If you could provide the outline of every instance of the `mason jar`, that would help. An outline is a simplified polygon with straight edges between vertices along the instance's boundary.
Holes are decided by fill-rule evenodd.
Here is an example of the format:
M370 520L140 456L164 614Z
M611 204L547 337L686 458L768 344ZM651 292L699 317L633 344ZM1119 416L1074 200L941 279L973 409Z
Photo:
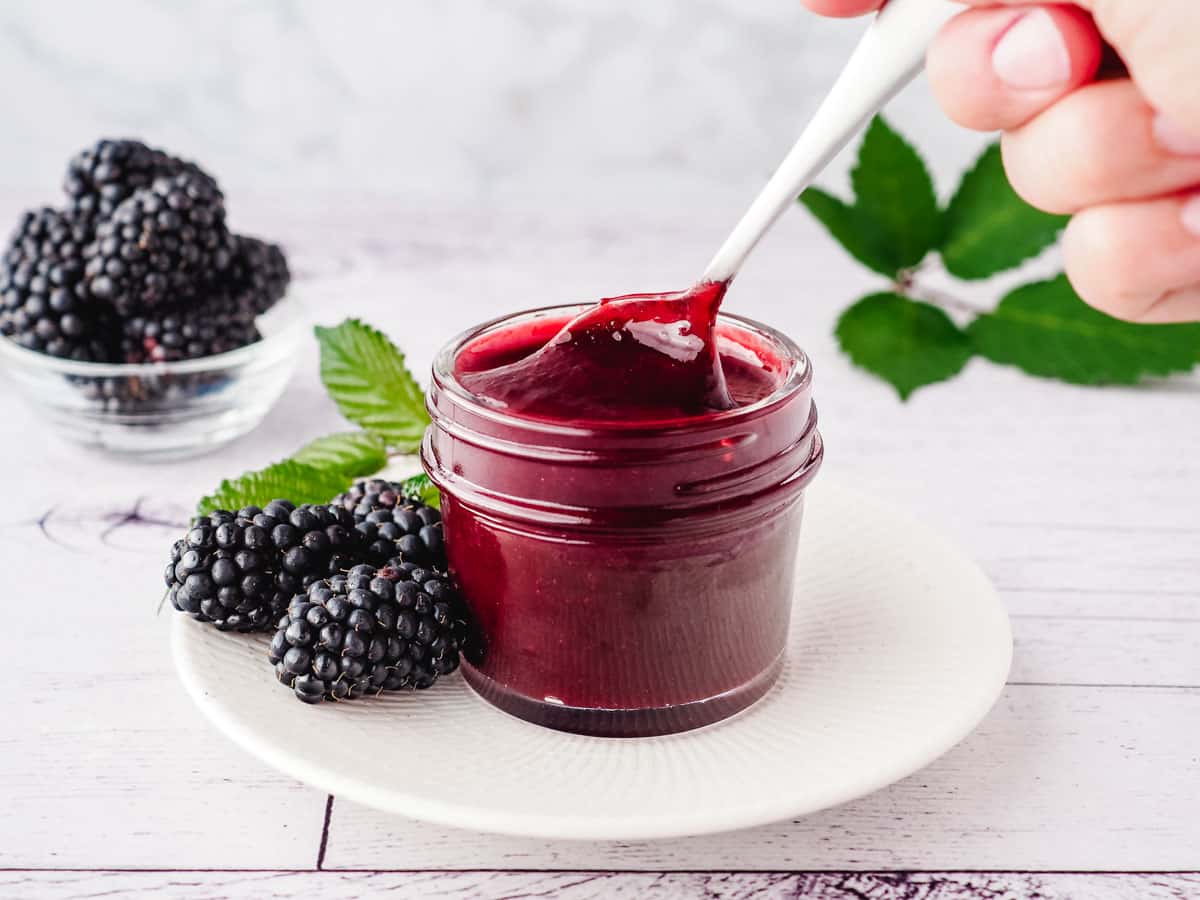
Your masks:
M781 670L787 639L804 492L823 459L808 358L789 338L763 325L731 314L718 318L718 350L758 361L774 380L769 393L746 406L660 423L615 421L561 422L516 414L470 393L460 381L461 365L480 347L511 339L543 344L585 306L567 306L517 313L474 328L451 341L436 357L427 402L433 421L422 443L422 464L442 494L442 513L450 567L469 603L478 640L462 664L466 680L488 702L522 719L565 731L604 736L645 736L693 729L733 715L766 694Z

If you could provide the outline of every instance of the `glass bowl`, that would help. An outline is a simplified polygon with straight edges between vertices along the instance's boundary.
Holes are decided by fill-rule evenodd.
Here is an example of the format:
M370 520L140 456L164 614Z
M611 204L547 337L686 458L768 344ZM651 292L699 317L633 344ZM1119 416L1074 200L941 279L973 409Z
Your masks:
M254 429L279 398L294 372L299 348L308 330L308 319L300 302L290 294L258 320L263 340L233 351L199 359L165 363L113 364L70 361L27 350L0 335L0 366L37 415L65 440L121 456L142 459L176 459L208 452Z

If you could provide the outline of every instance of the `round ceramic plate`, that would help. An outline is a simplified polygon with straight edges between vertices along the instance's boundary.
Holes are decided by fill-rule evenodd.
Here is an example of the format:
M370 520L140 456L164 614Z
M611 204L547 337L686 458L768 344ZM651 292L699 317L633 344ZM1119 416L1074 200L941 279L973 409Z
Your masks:
M180 676L197 704L227 736L267 763L328 793L397 814L475 830L549 838L650 839L710 833L753 826L809 813L870 793L925 766L965 737L993 705L1006 679L1013 644L1007 615L984 573L955 547L903 513L826 479L810 489L803 528L788 661L779 682L762 700L734 718L693 732L642 739L590 738L548 730L500 713L477 697L456 674L427 692L390 694L354 702L306 706L276 682L266 655L268 638L227 635L180 615L174 624L173 649ZM421 768L387 763L413 753L438 761L425 780Z

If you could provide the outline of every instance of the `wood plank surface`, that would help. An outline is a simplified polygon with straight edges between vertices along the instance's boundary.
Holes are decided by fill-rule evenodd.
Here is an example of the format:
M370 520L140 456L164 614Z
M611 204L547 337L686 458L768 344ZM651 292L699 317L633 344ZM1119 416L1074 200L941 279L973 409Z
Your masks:
M871 796L802 819L733 833L680 840L644 842L541 841L487 836L400 819L340 800L334 802L325 867L330 868L527 868L671 870L944 870L965 859L976 869L1075 870L1177 870L1195 868L1199 852L1196 797L1200 797L1200 689L1009 686L993 712L973 735L929 768Z
M1195 874L1148 874L896 873L892 874L770 873L659 873L653 874L590 872L548 873L512 872L313 873L256 871L229 872L0 872L0 893L12 898L37 897L47 900L109 896L166 896L176 900L222 900L226 898L355 900L368 895L410 900L529 900L552 897L561 900L690 900L790 900L802 897L812 900L1087 900L1190 900L1200 894L1200 877Z
M1174 897L1200 894L1193 876L786 876L787 870L1195 870L1200 867L1200 517L1200 393L1193 378L1155 388L1092 390L1039 381L976 360L957 382L924 390L907 404L850 366L829 337L838 310L878 283L842 258L803 216L790 216L767 240L730 303L797 336L816 360L818 401L829 451L826 474L875 490L948 532L990 573L1014 617L1016 652L1009 688L979 731L929 769L877 794L807 819L719 837L662 843L581 845L508 839L389 818L335 799L326 822L327 796L275 773L225 740L195 712L175 679L166 639L169 613L155 616L166 552L196 498L225 478L282 456L309 438L343 426L317 381L315 347L306 347L289 393L257 432L210 456L173 465L140 465L80 451L53 441L9 389L0 393L1 559L9 576L5 691L0 720L0 866L12 869L315 869L476 869L759 870L732 876L630 874L572 884L573 875L248 873L4 872L0 896L70 896L159 890L172 896L346 896L387 888L402 896L636 896L792 897L807 889L828 897ZM455 208L375 197L248 198L239 208L242 227L285 239L314 320L359 315L398 336L417 372L450 335L501 310L685 281L712 248L707 219L680 210L641 218ZM12 219L19 201L0 196L0 220ZM971 287L984 302L998 289Z

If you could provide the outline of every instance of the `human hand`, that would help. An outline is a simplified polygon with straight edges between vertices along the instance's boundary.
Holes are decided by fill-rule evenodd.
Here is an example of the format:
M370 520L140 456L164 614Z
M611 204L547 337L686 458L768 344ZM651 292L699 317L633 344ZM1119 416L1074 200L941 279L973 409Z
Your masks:
M970 6L946 25L929 53L928 72L936 98L950 117L970 129L1002 131L1003 158L1012 185L1029 202L1047 211L1073 215L1062 241L1067 273L1082 298L1115 317L1142 322L1200 321L1200 56L1193 43L1200 32L1200 3L1195 0L1078 0L1073 4L1031 4L1017 0L963 0ZM879 8L882 0L803 0L812 11L831 16L854 16ZM1128 70L1119 78L1096 81L1107 41Z

